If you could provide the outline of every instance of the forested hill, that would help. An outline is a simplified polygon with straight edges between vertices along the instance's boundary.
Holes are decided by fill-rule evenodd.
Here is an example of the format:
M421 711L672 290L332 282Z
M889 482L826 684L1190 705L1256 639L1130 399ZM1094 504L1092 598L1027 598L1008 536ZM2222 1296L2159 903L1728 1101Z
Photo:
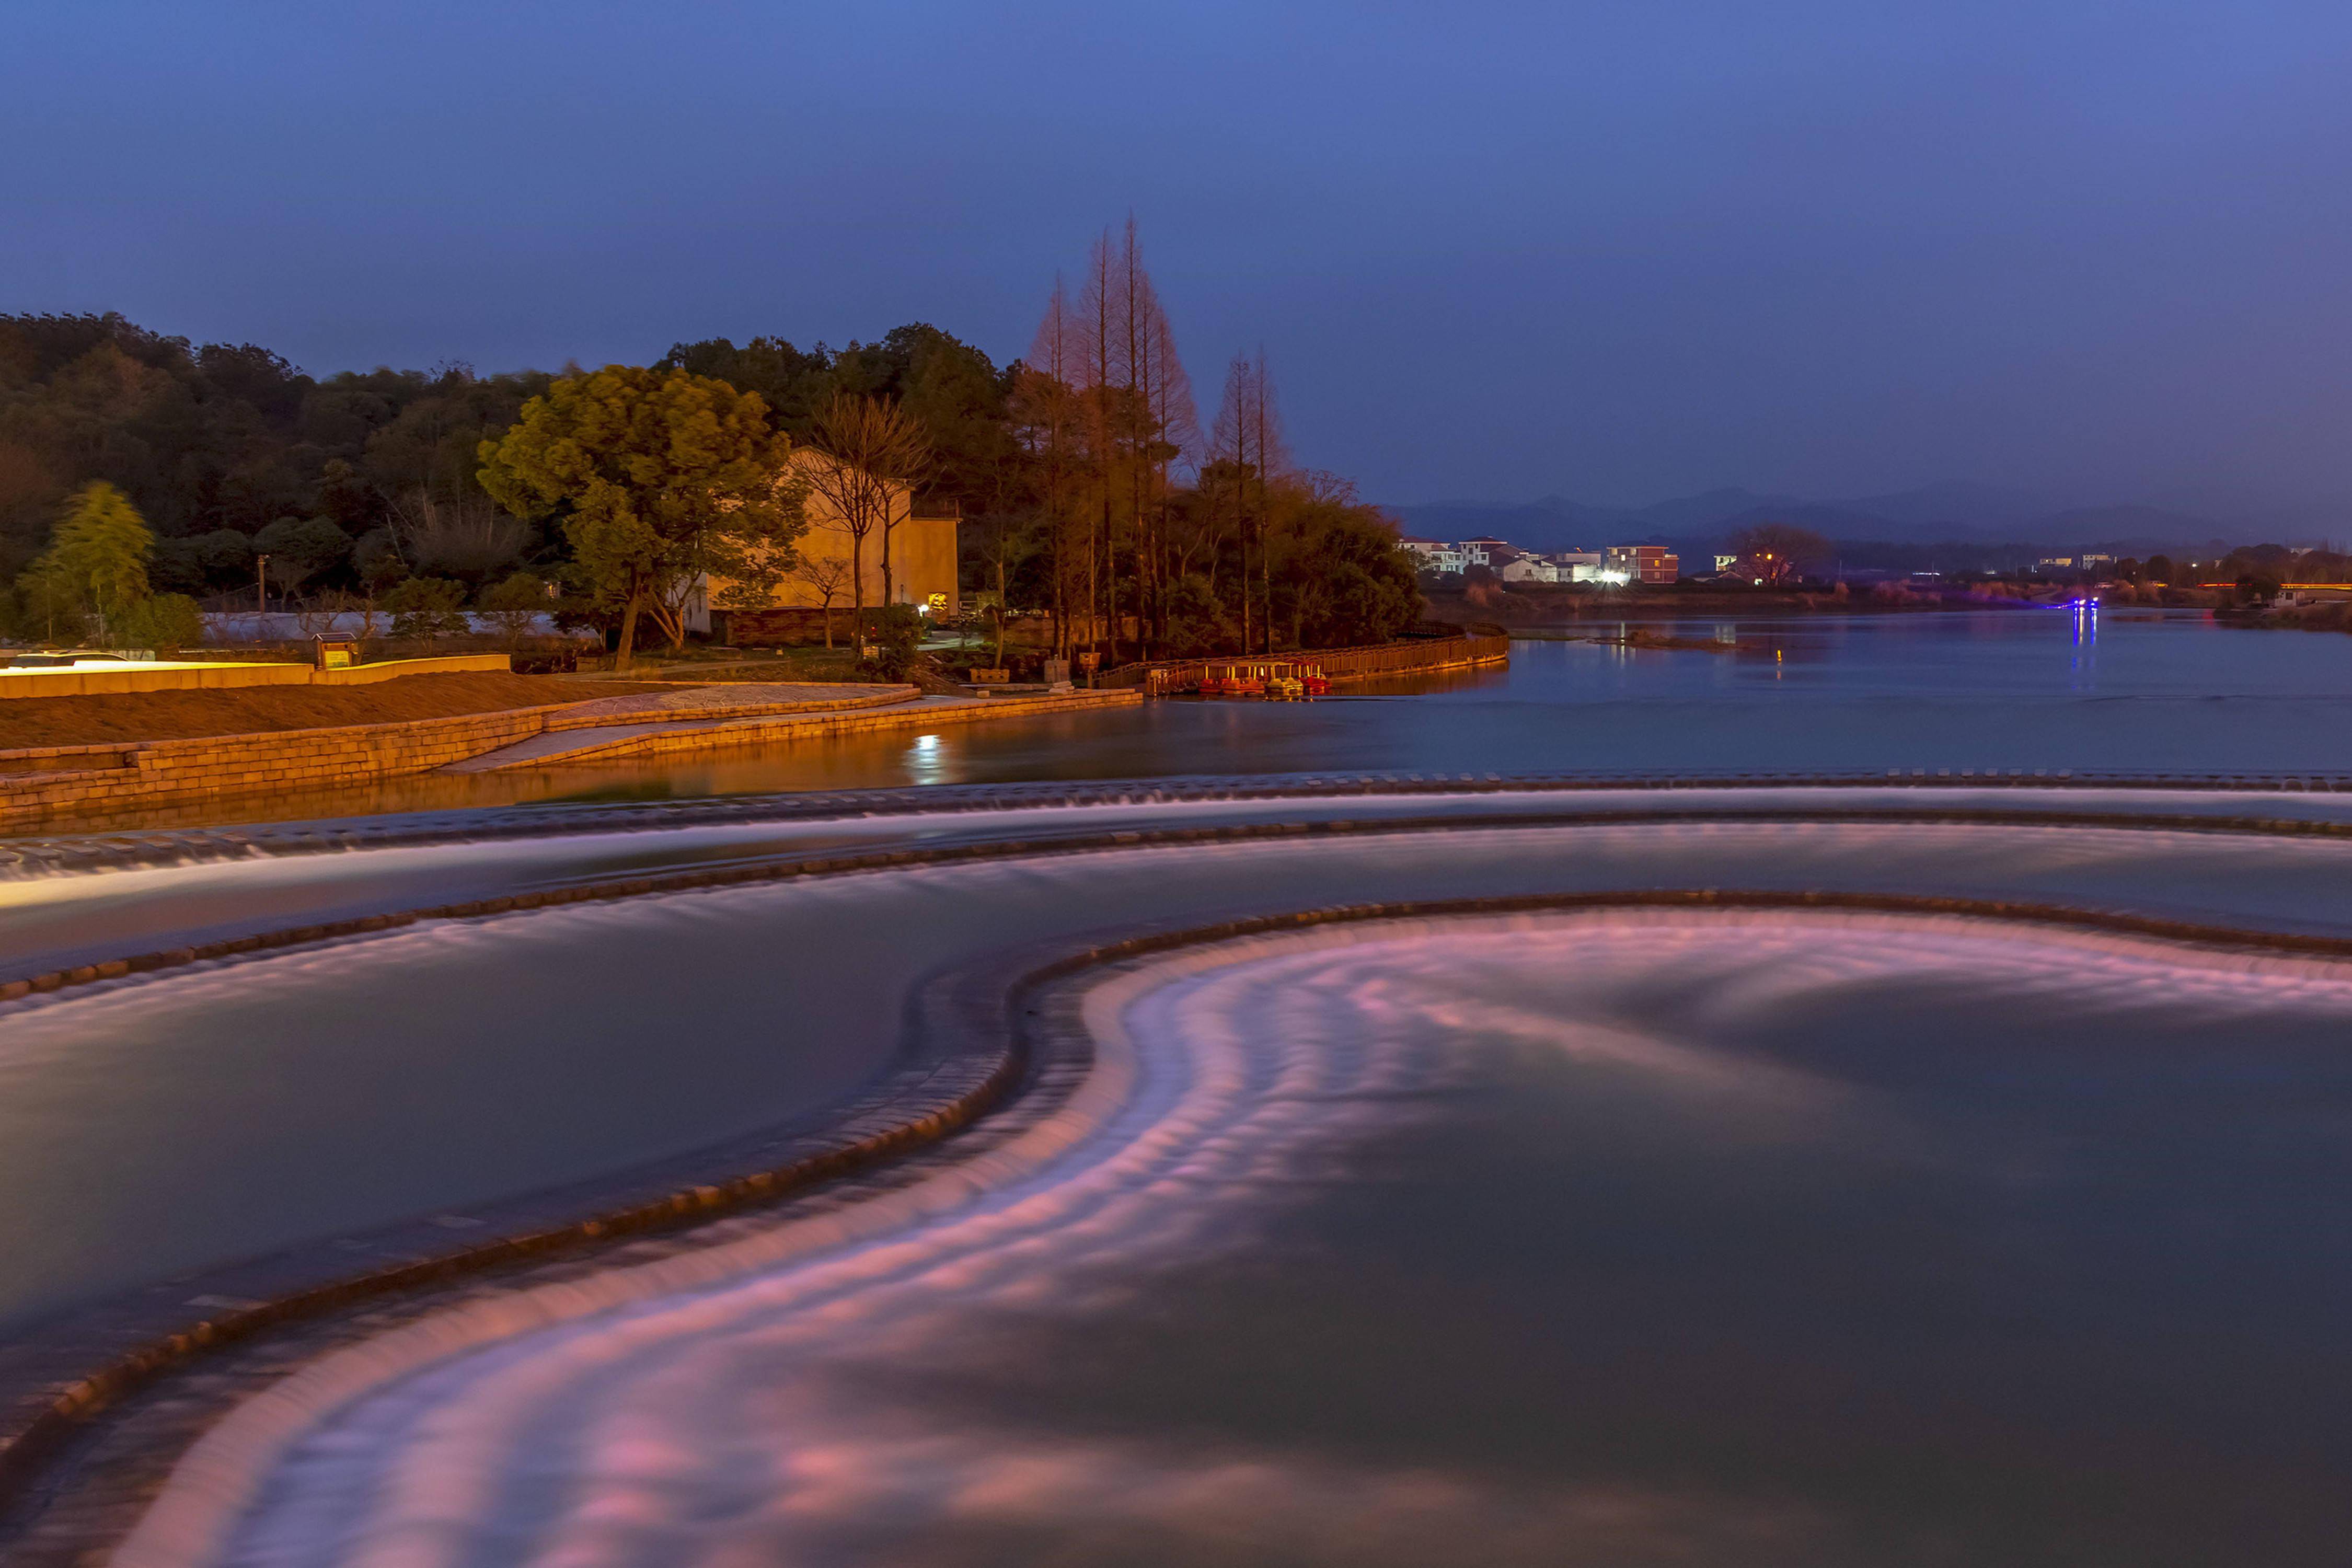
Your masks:
M106 479L124 490L158 534L157 587L196 594L239 580L249 539L284 520L331 521L354 544L404 521L460 535L516 528L498 516L476 480L478 443L506 429L553 375L534 370L484 375L459 363L427 371L383 369L312 377L268 348L166 337L113 315L0 315L0 581L12 576L40 551L63 499L89 480ZM811 411L835 390L898 396L924 422L939 457L931 489L975 511L987 510L1013 452L1002 414L1007 375L980 352L929 326L908 325L873 343L803 351L776 339L676 345L664 361L761 393L785 429L800 436Z
M478 377L462 364L430 372L382 369L315 379L256 344L194 344L108 316L0 316L0 569L13 574L39 551L61 500L88 480L107 479L125 491L163 540L191 540L224 530L250 536L282 518L327 518L356 538L385 524L394 508L426 496L456 499L477 493L475 444L507 426L550 377L534 373ZM158 560L167 580L174 576L182 552ZM203 583L168 581L175 588L201 592Z

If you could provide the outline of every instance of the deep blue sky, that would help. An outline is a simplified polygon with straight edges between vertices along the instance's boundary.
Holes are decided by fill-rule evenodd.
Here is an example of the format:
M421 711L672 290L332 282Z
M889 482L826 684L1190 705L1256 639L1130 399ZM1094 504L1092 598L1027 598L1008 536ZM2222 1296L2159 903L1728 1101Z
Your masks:
M1056 268L1077 270L1092 233L1133 209L1204 405L1236 348L1266 344L1301 460L1356 475L1372 496L1643 500L1729 483L1827 497L1962 477L2092 499L2246 507L2352 499L2352 4L1615 0L1603 4L76 4L10 6L0 99L0 310L115 310L167 332L268 343L312 371L463 358L485 368L651 359L677 338L767 333L836 342L928 319L1005 358L1024 352Z

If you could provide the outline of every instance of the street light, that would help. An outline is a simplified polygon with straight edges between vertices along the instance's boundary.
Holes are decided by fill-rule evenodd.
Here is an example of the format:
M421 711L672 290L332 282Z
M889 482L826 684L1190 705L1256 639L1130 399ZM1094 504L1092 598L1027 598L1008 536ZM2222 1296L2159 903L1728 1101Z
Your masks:
M256 637L257 642L265 639L267 606L266 598L266 564L270 556L267 553L257 553L257 626Z

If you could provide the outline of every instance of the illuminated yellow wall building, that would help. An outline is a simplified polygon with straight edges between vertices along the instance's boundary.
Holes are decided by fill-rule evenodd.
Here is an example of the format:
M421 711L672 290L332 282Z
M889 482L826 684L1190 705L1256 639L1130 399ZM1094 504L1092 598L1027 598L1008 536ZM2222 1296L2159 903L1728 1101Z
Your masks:
M891 601L921 607L936 616L958 614L958 513L954 509L917 508L907 486L891 487ZM822 590L806 574L787 574L773 593L770 605L774 613L712 610L712 602L724 599L728 584L711 581L688 607L688 630L721 635L737 643L793 639L810 635L824 601ZM803 561L838 563L842 578L831 605L836 614L849 607L853 598L847 574L853 542L835 509L813 487L806 502L810 526L796 546ZM862 546L863 600L868 607L885 604L880 525L868 531ZM804 448L793 454L795 463L810 466L828 459Z

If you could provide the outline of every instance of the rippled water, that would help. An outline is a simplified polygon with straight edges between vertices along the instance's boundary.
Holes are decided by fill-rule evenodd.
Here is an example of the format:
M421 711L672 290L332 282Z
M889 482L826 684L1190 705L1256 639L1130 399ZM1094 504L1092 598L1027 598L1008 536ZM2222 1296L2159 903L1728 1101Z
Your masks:
M528 1192L687 1151L823 1106L892 1060L908 988L940 967L1154 919L1190 923L1329 903L1648 887L1844 888L2116 904L2192 920L2326 930L2339 922L2352 845L2227 836L2024 827L1696 822L1431 833L1368 839L1178 847L774 884L434 925L40 998L7 1008L0 1039L0 1324L20 1323L108 1289L432 1210ZM213 907L253 894L277 920L312 920L348 879L411 896L454 874L448 849L416 849L51 880L69 891ZM530 882L640 861L663 837L636 834L637 847L587 839L514 847ZM72 1227L49 1223L61 1205L84 1216ZM470 851L495 863L505 846Z
M504 1289L325 1355L228 1416L190 1454L121 1564L911 1564L2335 1563L2352 1531L2352 967L1977 922L1619 912L1373 927L1196 950L1089 982L1102 1060L1066 1107L1038 1096L969 1156L953 1145L874 1187L734 1222L641 1267L580 1267L559 1288ZM0 1356L133 1299L167 1307L255 1256L360 1258L382 1226L464 1226L781 1122L829 1118L899 1059L909 995L947 967L1022 968L1071 942L1336 903L1656 889L1815 889L2037 902L2344 938L2352 846L2329 836L1950 817L1992 810L2344 820L2338 797L2034 790L1876 789L1170 802L599 831L600 812L563 813L562 836L464 837L335 855L224 860L0 883L0 934L26 972L388 910L811 854L1339 816L1427 818L1414 832L1171 845L787 881L444 922L77 989L0 1007ZM677 763L310 800L315 810L976 779L1242 772L1995 768L2352 771L2352 639L2240 633L2178 618L2087 626L2022 613L1727 625L1723 653L1522 644L1510 670L1316 704L1189 704ZM1664 811L1675 819L1496 826L1492 813Z
M2340 1327L2352 1305L2352 969L1946 921L1622 914L1394 925L1233 945L1150 965L1102 985L1088 1003L1117 1091L1064 1114L1080 1133L854 1233L757 1237L694 1281L658 1267L408 1331L305 1373L270 1409L225 1426L126 1560L269 1563L2335 1563L2352 1515L2352 1444Z

